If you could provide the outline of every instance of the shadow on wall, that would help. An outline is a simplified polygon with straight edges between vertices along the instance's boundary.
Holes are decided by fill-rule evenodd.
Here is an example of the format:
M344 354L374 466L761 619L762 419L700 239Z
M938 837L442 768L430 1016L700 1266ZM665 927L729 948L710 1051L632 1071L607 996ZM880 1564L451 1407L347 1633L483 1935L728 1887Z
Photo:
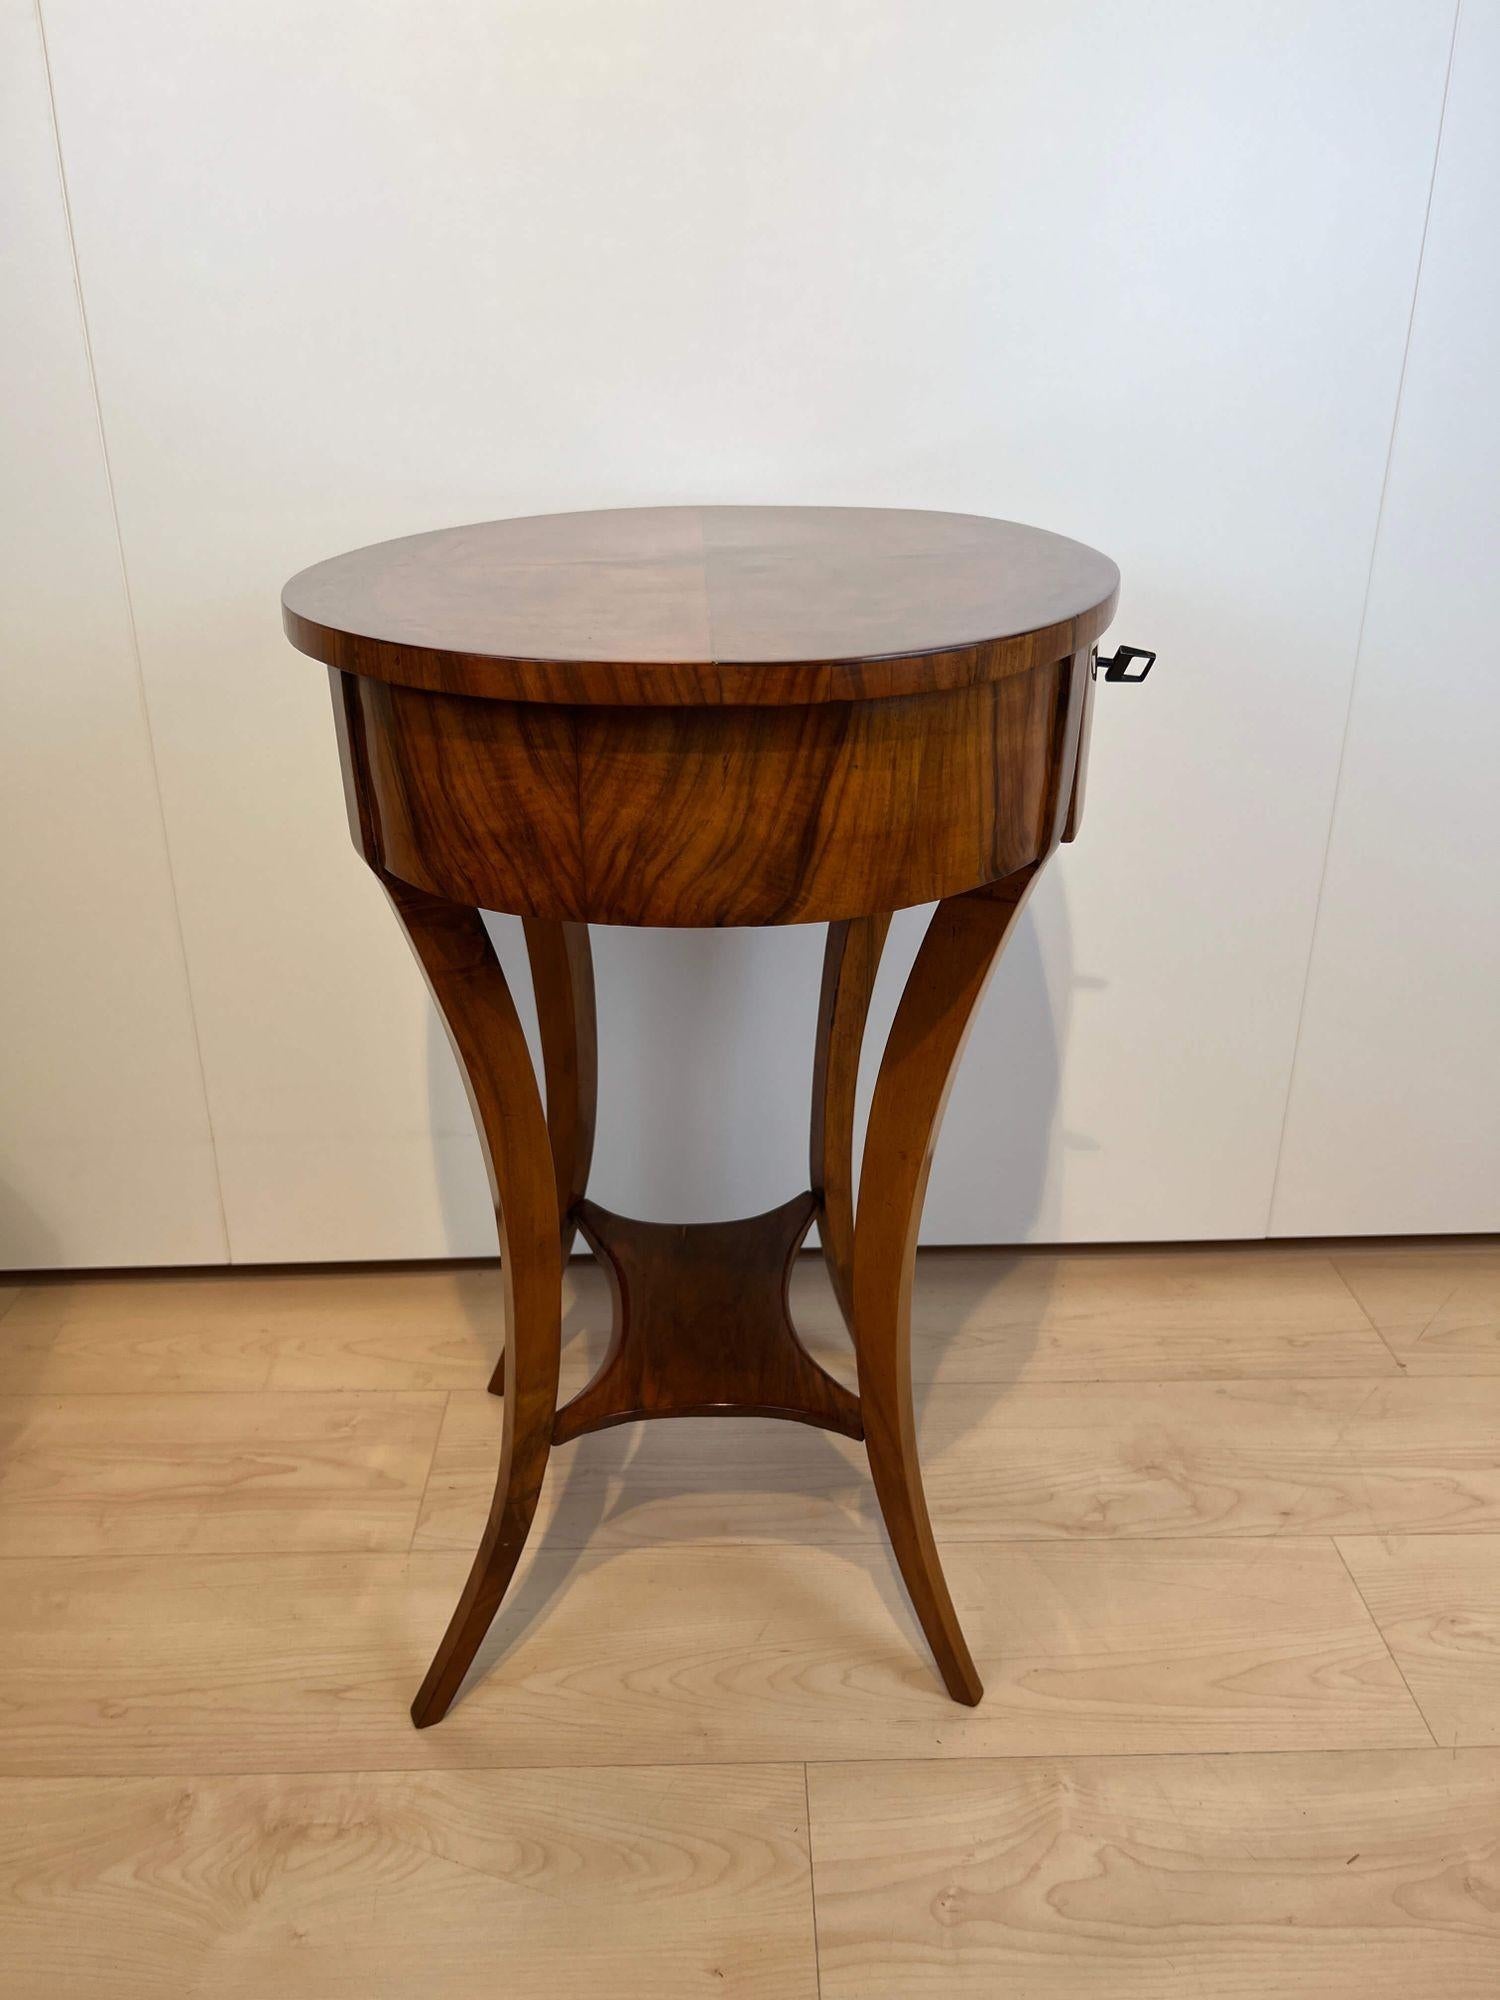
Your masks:
M1092 1149L1087 1134L1056 1131L1061 1064L1076 993L1093 983L1077 973L1064 873L1067 849L1050 862L991 979L959 1066L937 1147L921 1232L923 1245L1001 1245L1056 1240L1060 1223L1059 1148ZM891 942L901 928L901 962L887 962L867 1045L872 1083L879 1047L927 916L926 910L898 915Z
M600 1103L590 1195L604 1206L649 1220L697 1222L755 1213L776 1206L808 1184L807 1140L815 1023L825 930L820 924L771 930L643 930L595 925L591 933L598 988ZM923 1223L923 1245L1026 1242L1047 1213L1060 1057L1075 981L1066 897L1054 862L996 969L962 1058L940 1137ZM450 1247L455 1255L493 1255L494 1235L478 1150L452 1051L435 1013L428 1021L427 1078L435 1166ZM896 913L867 1027L861 1072L858 1146L885 1037L930 912L926 906ZM519 919L494 915L487 920L518 1005L540 1077L534 1002Z
M825 932L821 924L772 930L647 930L602 926L591 929L598 991L600 1102L590 1195L606 1207L649 1220L696 1222L752 1214L777 1206L806 1185L813 1046ZM1052 1222L1050 1175L1062 1046L1076 983L1066 896L1056 863L1036 893L992 977L961 1060L939 1138L920 1239L924 1246L1024 1244L1037 1224ZM497 1247L482 1163L453 1053L434 1011L428 1021L427 1070L435 1170L453 1254L493 1256ZM861 1066L856 1157L886 1036L931 910L926 906L897 912L887 944L867 1027ZM488 921L541 1075L534 1002L519 918L489 916Z

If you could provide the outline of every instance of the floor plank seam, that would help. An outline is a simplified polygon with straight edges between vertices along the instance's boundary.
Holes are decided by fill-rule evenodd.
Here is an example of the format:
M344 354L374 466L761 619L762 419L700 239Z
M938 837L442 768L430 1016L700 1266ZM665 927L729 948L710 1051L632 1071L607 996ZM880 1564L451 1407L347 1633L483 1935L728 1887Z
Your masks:
M1409 1698L1426 1728L1435 1748L1442 1749L1430 1719L1414 1692L1399 1659L1369 1605L1349 1563L1339 1537L1330 1537L1340 1562L1386 1652L1401 1679Z
M1032 1765L1044 1768L1060 1763L1107 1763L1112 1767L1135 1762L1236 1760L1277 1758L1303 1760L1310 1758L1348 1760L1379 1758L1429 1759L1435 1754L1451 1759L1456 1755L1500 1749L1500 1738L1493 1743L1378 1743L1323 1746L1268 1746L1225 1749L1143 1750L1078 1750L1010 1752L978 1750L955 1756L899 1751L871 1757L810 1757L804 1761L806 1770L851 1767L863 1771L883 1765L930 1764L958 1771L972 1765Z
M1287 1531L1279 1527L1257 1534L1224 1532L1119 1537L999 1535L966 1538L947 1529L945 1538L953 1547L973 1551L989 1549L1090 1550L1195 1549L1214 1543L1242 1544L1273 1541L1303 1546L1356 1538L1383 1539L1392 1535L1421 1540L1456 1536L1477 1543L1500 1535L1500 1525L1489 1528L1457 1529L1450 1527ZM124 1559L144 1563L190 1558L202 1562L269 1562L340 1558L352 1560L404 1560L408 1557L450 1563L472 1551L472 1541L434 1548L359 1549L351 1547L218 1550L121 1551L109 1548L66 1554L29 1555L0 1553L0 1563L100 1562ZM602 1561L686 1552L727 1554L778 1550L798 1555L883 1550L889 1546L876 1530L869 1540L824 1543L765 1537L736 1540L647 1540L619 1547L595 1542L559 1543L541 1534L538 1555L595 1555Z
M415 1539L420 1528L427 1495L440 1450L442 1435L447 1419L452 1392L444 1392L442 1405L434 1433L428 1465L412 1520L412 1524L405 1552L409 1556L415 1552Z
M1023 1391L1032 1389L1125 1388L1144 1393L1152 1389L1203 1388L1241 1388L1262 1392L1324 1381L1374 1391L1399 1379L1416 1383L1458 1379L1491 1379L1494 1371L1476 1368L1469 1376L1394 1377L1388 1372L1344 1370L1328 1373L1306 1371L1243 1374L1065 1375L1023 1373L993 1380L967 1379L963 1382L914 1378L913 1389L965 1393L978 1390ZM261 1395L278 1398L336 1398L353 1400L421 1397L484 1396L486 1407L503 1408L502 1399L490 1395L485 1378L470 1384L444 1387L425 1384L362 1386L158 1386L148 1381L139 1386L101 1389L75 1387L0 1389L0 1400L56 1402L114 1396L196 1399L242 1395ZM688 1422L779 1424L785 1419L748 1414L731 1418L715 1416L634 1419L634 1423Z
M1364 1306L1345 1275L1336 1256L1331 1256L1328 1261L1331 1268L1356 1309L1390 1356L1401 1376L1409 1378L1408 1364L1396 1352L1382 1330Z
M816 1873L813 1846L813 1827L810 1800L809 1765L805 1760L803 1764L805 1828L807 1845L809 1893L816 1994L822 2000L821 1964L818 1928Z
M1250 1543L1272 1540L1285 1543L1319 1543L1334 1538L1328 1527L1299 1529L1277 1526L1259 1530L1223 1530L1154 1536L1070 1534L1047 1536L989 1534L971 1538L943 1524L934 1506L935 1527L944 1544L956 1550L1011 1547L1058 1549L1077 1548L1124 1550L1151 1547L1189 1547L1208 1541ZM538 1554L596 1554L602 1558L651 1553L662 1555L675 1551L733 1551L778 1549L852 1554L884 1549L889 1546L877 1530L868 1538L827 1540L778 1538L765 1536L646 1539L626 1544L553 1540L543 1529L539 1535ZM1500 1534L1499 1522L1488 1526L1460 1527L1449 1525L1339 1528L1337 1536L1381 1536L1397 1534L1419 1540L1456 1536L1479 1541ZM465 1540L408 1549L412 1555L454 1557L471 1553L479 1532ZM309 1550L295 1549L232 1552L274 1558L281 1555L402 1553L394 1550ZM138 1559L197 1551L133 1551ZM0 1554L0 1561L31 1559Z
M1133 1762L1221 1759L1409 1757L1458 1756L1500 1748L1500 1740L1446 1744L1435 1739L1425 1744L1386 1740L1330 1745L1291 1743L1255 1747L1136 1750L1062 1749L1046 1751L968 1752L957 1756L904 1750L832 1757L767 1756L763 1753L682 1761L649 1756L623 1762L440 1762L366 1766L286 1763L184 1769L145 1765L139 1768L42 1770L0 1767L0 1786L19 1785L138 1783L174 1780L185 1783L220 1783L247 1779L314 1778L332 1782L347 1778L404 1778L657 1770L689 1773L719 1770L824 1768L930 1764L957 1771L968 1765L1051 1765L1063 1761L1095 1761L1113 1766Z
M1390 1382L1398 1380L1494 1380L1495 1367L1446 1367L1440 1375L1412 1375L1408 1365L1393 1355L1397 1372L1377 1375L1355 1370L1300 1370L1294 1374L1244 1374L1195 1371L1162 1375L1037 1373L949 1381L943 1378L912 1377L919 1402L924 1391L932 1389L975 1391L1015 1389L1019 1378L1027 1387L1114 1387L1138 1389L1181 1385L1262 1387L1278 1382ZM266 1382L186 1388L157 1385L148 1380L128 1388L84 1387L50 1388L42 1386L0 1390L2 1396L56 1400L72 1397L167 1395L200 1396L394 1396L487 1393L485 1378L478 1377L471 1383L444 1388L428 1383L362 1388L334 1382L319 1386L277 1385Z
M637 1772L641 1770L677 1770L689 1774L729 1770L781 1770L794 1773L801 1759L793 1756L755 1756L749 1759L718 1756L684 1763L670 1758L643 1758L629 1764L346 1764L260 1764L239 1770L47 1770L0 1770L0 1787L9 1784L238 1784L242 1778L325 1778L332 1785L345 1778L485 1778L508 1778L522 1774L546 1776L549 1772ZM922 1758L826 1758L825 1762L902 1764L929 1761ZM967 1758L931 1758L941 1764L962 1764ZM986 1758L985 1762L1021 1762L1012 1758ZM1368 1756L1368 1750L1354 1750L1351 1756ZM1415 1756L1428 1756L1429 1751L1421 1747Z

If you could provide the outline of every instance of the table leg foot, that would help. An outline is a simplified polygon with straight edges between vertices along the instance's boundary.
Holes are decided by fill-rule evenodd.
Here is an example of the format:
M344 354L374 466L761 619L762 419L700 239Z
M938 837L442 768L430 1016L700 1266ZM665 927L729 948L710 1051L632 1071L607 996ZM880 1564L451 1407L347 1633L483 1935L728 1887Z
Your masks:
M550 1442L550 1421L542 1435L533 1432L512 1438L509 1425L491 1514L462 1595L410 1710L414 1725L420 1729L442 1721L457 1693L505 1595L526 1542L537 1505Z
M506 1592L532 1523L550 1450L559 1375L561 1296L561 1233L554 1160L541 1100L520 1020L479 912L435 897L377 869L428 982L464 1074L487 1162L499 1228L507 1322L501 1381L505 1398L502 1456L490 1513L468 1580L410 1713L417 1727L430 1726L446 1714Z
M907 981L882 1058L867 1127L853 1245L853 1325L862 1413L873 1480L896 1560L945 1686L954 1699L973 1706L983 1691L946 1584L931 1527L917 1454L910 1365L911 1292L918 1229L938 1129L963 1045L990 972L1040 869L1034 865L984 888L947 899L937 905Z

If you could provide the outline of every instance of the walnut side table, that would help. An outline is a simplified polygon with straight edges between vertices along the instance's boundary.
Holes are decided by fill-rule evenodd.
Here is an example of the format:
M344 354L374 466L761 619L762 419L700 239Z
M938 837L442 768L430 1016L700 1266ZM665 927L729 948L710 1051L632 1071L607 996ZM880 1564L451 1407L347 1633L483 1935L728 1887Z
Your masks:
M1057 535L977 516L875 509L683 506L511 519L396 540L315 565L286 585L283 623L293 644L330 668L351 833L409 936L458 1055L487 1157L500 1235L507 1322L505 1352L491 1387L505 1395L503 1445L494 1500L468 1582L411 1711L418 1727L445 1715L504 1596L528 1534L551 1448L598 1428L648 1417L747 1413L793 1419L862 1439L897 1562L949 1695L972 1705L983 1692L942 1574L917 1463L909 1366L910 1298L919 1218L943 1104L980 994L1045 859L1078 829L1096 641L1114 613L1119 573L1105 556ZM615 1216L587 1199L597 1066L589 923L651 926L828 924L811 1112L810 1189L766 1216L678 1228ZM893 1021L872 1099L855 1208L852 1155L856 1070L872 986L892 911L937 902ZM558 1408L561 1272L576 1229L607 1267L615 1298L612 1340L594 1379ZM786 1306L790 1265L813 1221L857 1357L857 1397L824 1371L801 1344ZM540 1019L545 1101L480 909L522 916Z

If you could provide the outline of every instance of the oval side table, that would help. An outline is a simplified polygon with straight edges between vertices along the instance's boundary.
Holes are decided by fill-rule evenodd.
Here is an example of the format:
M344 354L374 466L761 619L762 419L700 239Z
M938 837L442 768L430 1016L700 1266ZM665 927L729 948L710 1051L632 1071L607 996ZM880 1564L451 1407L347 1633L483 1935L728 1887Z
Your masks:
M918 1225L939 1121L971 1017L1043 862L1078 827L1096 640L1113 615L1119 575L1107 557L1058 535L977 516L880 509L710 507L621 510L500 521L396 540L315 565L285 586L283 623L292 643L330 668L350 826L422 965L465 1077L489 1168L500 1236L508 1331L494 1387L505 1395L502 1453L493 1505L467 1584L411 1711L419 1727L442 1719L503 1599L530 1527L551 1448L589 1431L646 1417L748 1413L792 1419L862 1439L898 1566L949 1694L972 1705L983 1692L940 1568L917 1461L909 1369L910 1299ZM658 926L828 924L816 1041L808 1190L767 1215L677 1228L616 1216L586 1199L596 1096L594 998L588 924ZM856 1071L875 974L893 910L937 902L899 1003L873 1090L855 1208L852 1157ZM558 1408L561 1272L576 1229L612 1279L615 1321L606 1357L587 1387ZM786 1305L790 1265L813 1221L856 1355L857 1397L823 1370L800 1343ZM545 1102L480 909L520 914L536 986Z

